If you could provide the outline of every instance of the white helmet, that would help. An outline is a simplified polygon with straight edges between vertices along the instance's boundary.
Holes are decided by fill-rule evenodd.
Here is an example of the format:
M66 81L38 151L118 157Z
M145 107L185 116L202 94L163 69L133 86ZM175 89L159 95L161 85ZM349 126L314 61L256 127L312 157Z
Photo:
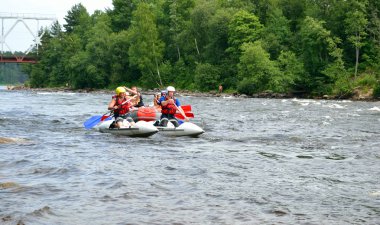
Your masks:
M168 92L171 91L175 92L175 88L172 86L168 86L167 89Z

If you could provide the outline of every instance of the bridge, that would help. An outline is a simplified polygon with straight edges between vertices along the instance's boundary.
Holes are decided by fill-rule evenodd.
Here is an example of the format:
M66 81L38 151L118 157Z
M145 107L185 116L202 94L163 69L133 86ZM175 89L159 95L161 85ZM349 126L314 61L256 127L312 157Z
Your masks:
M36 59L27 55L35 48L36 48L38 55L38 46L41 45L41 39L44 34L44 30L43 28L41 34L38 34L40 27L40 22L43 21L51 22L51 24L57 20L54 15L29 14L25 13L0 13L1 24L1 28L0 43L1 47L0 62L7 63L35 63ZM28 49L20 53L16 53L10 46L11 39L10 41L9 35L14 31L16 27L21 25L25 27L33 37L33 43L31 43ZM36 26L33 30L30 23L30 21L36 22ZM11 26L8 28L5 27L6 23Z

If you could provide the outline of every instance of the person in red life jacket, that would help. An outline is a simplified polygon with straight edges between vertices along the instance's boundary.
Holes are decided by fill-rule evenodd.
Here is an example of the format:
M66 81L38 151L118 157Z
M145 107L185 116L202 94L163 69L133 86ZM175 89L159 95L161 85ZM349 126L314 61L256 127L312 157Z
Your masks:
M112 96L112 99L108 106L108 110L113 110L115 121L114 127L118 128L129 127L129 125L134 125L133 119L130 116L130 107L132 107L131 99L126 96L129 95L124 87L119 87L115 89L116 95ZM127 122L125 123L124 118Z
M166 127L169 121L173 123L175 127L178 127L179 125L178 121L175 117L175 115L178 109L184 116L185 114L184 113L180 106L180 101L174 96L175 94L175 88L172 86L168 86L167 89L167 94L161 97L158 101L158 102L161 106L162 110L161 111L161 116L160 125L164 127ZM185 116L185 121L189 121L189 119Z

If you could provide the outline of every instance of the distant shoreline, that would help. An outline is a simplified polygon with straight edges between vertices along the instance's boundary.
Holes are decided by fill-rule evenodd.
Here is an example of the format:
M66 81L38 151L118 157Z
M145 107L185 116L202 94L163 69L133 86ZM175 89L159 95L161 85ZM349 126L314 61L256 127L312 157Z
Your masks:
M335 96L324 95L324 96L313 97L291 94L276 93L266 92L257 93L250 96L244 94L232 93L219 93L216 91L204 92L184 90L178 90L179 94L184 96L205 97L225 97L248 98L261 98L284 99L294 98L307 99L314 99L337 100L342 100L365 101L380 101L380 98L374 98L367 94L357 93L350 98L339 98ZM64 92L87 93L98 93L113 94L114 92L113 90L101 89L73 89L64 87L50 88L31 88L20 85L17 86L7 85L5 89L8 90L27 90L34 91L57 92ZM161 91L158 88L153 90L143 90L140 92L144 95L153 95Z

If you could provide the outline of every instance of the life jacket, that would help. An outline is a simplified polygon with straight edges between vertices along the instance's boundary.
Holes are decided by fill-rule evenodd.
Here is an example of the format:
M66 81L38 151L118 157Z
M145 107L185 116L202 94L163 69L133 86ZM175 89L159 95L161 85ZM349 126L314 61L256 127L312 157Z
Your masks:
M165 105L161 105L162 108L161 113L164 114L169 114L173 115L175 114L177 109L175 105L176 104L170 103L168 103L168 104L164 106ZM169 99L167 95L165 98L165 102L166 101ZM175 99L173 96L173 100L175 101Z
M131 102L126 103L123 105L122 104L126 101L128 101L128 99L119 99L117 95L114 95L112 98L116 100L115 105L115 106L119 106L122 105L121 107L122 108L115 109L114 112L115 115L122 115L126 114L130 111L131 103Z

